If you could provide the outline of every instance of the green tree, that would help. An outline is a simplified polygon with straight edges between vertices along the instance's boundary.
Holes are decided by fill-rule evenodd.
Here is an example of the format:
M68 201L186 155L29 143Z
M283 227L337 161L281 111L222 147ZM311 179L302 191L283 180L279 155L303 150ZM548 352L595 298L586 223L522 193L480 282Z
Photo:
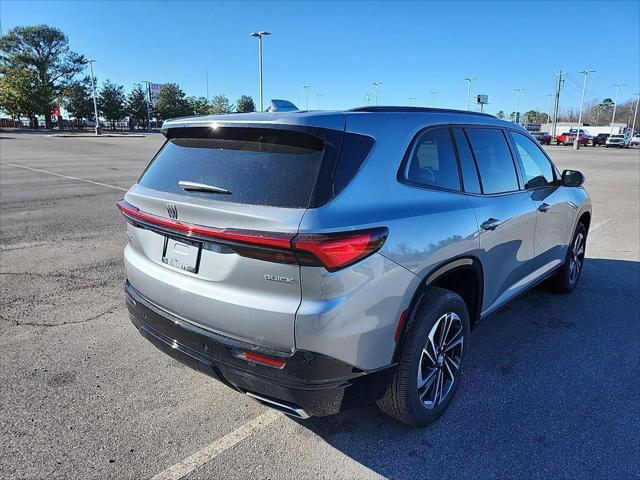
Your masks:
M500 119L504 119L506 115L505 114L502 110L496 113L496 117Z
M599 111L597 113L597 122L599 123L599 118L605 119L610 112L614 109L615 103L612 98L605 98L598 106Z
M610 110L614 108L615 102L610 98L606 98L600 103L600 107L605 111L606 111Z
M530 123L541 124L546 122L546 113L543 113L535 110L531 110L525 113L524 112L523 118L527 121L525 122Z
M99 110L110 123L112 130L115 130L116 125L116 121L120 120L127 114L126 103L126 97L124 91L124 87L107 80L103 84L98 97L98 102Z
M133 124L132 120L135 120L136 124L146 126L147 118L147 95L144 88L139 84L135 84L128 96L126 108L130 118L130 126L134 125Z
M83 81L69 87L64 92L62 100L62 104L71 117L75 118L78 128L82 128L82 119L91 119L95 116L89 76Z
M38 123L36 117L39 107L38 103L37 84L38 83L36 74L33 70L22 67L9 69L5 74L0 76L0 108L13 117L18 117L25 116L29 118L32 127L37 127Z
M158 92L154 107L155 116L161 120L190 115L189 104L184 93L177 84L169 83L164 85L160 91Z
M203 97L192 97L194 96L186 98L189 105L189 109L191 114L196 115L206 115L210 113L211 106L207 98Z
M61 30L45 25L24 27L16 27L12 29L4 36L0 38L0 73L7 76L12 70L25 68L35 72L35 84L31 94L32 100L38 107L36 113L44 116L47 128L51 128L52 124L50 114L56 98L60 97L62 92L76 81L74 77L84 70L86 61L85 57L70 50L67 37Z
M211 108L210 110L211 114L227 114L232 112L233 107L230 103L228 98L224 95L217 95L212 98L211 104Z
M236 101L236 112L240 112L244 113L249 112L255 112L256 110L254 102L251 96L243 95Z

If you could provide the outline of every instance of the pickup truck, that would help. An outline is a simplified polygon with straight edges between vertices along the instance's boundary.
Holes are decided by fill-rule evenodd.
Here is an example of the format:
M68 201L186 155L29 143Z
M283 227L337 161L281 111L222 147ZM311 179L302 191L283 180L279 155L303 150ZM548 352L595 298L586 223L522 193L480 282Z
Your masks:
M556 139L557 145L572 145L576 138L576 134L574 133L565 132L557 136ZM590 138L584 134L579 136L579 143L583 146L587 146L589 142Z

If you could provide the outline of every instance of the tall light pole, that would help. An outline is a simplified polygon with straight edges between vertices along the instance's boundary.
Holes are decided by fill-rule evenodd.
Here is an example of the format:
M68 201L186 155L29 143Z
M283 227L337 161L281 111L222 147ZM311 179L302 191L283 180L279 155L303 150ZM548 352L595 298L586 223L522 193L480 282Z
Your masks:
M262 37L270 35L272 33L265 31L261 31L257 32L251 32L250 36L258 38L259 54L259 93L260 109L261 113L264 109L263 102L263 76L262 43Z
M615 97L613 114L611 123L610 128L610 135L613 135L613 130L615 119L616 109L617 111L618 96L620 87L627 85L625 84L618 83L616 84L612 85L616 87L616 93Z
M409 103L412 107L415 103L415 97L408 97Z
M633 117L633 121L631 125L631 136L633 137L635 129L635 125L637 117L638 111L638 105L640 102L640 92L635 94L638 98L636 101L635 112Z
M364 97L366 105L369 106L371 99L371 93L365 93Z
M467 110L470 110L470 106L471 88L471 82L478 79L478 77L467 77L464 79L467 83Z
M309 106L308 93L310 87L311 89L311 85L304 85L305 93L305 110L309 110Z
M151 82L147 81L142 82L146 84L147 104L147 126L146 131L149 132L151 131L151 87L150 89Z
M316 93L317 103L317 110L320 110L320 101L322 94L318 93L317 95Z
M431 91L432 99L432 107L435 107L436 105L436 95L440 92L436 91Z
M91 82L94 107L94 112L96 125L95 126L95 131L96 135L101 135L101 128L99 122L96 93L94 75L92 65L96 60L87 60L87 63L89 63L90 69Z
M519 115L519 103L520 93L525 90L522 88L517 88L513 90L516 92L516 100L515 113L515 117L514 119L515 123L519 123L520 118Z
M383 85L382 84L381 82L373 82L372 85L373 85L375 89L374 94L374 105L377 106L378 104L378 88Z
M552 102L553 98L553 94L548 94L545 96L549 97L549 103L546 115L547 119L546 122L547 124L550 123L550 115Z
M595 72L595 70L590 70L586 69L578 73L584 74L584 79L579 112L579 117L576 138L574 141L573 147L576 149L580 149L580 140L579 142L580 134L580 130L582 117L582 113L585 93L586 89L587 79L588 75Z

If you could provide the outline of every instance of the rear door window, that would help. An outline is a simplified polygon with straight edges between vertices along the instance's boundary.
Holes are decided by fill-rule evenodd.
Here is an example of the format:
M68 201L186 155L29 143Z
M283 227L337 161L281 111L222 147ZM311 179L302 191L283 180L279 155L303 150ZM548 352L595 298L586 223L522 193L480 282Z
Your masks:
M477 128L468 128L466 132L470 142L480 174L484 194L504 193L519 190L519 184L514 162L504 134L501 129Z
M419 138L414 147L405 172L406 179L413 183L426 186L430 186L452 190L460 190L460 182L457 162L450 133L448 128L437 128L426 131Z
M321 164L324 146L323 140L301 132L275 129L241 128L221 128L202 134L169 139L162 148L139 180L139 184L145 187L166 192L209 199L217 201L291 208L308 208ZM186 190L178 184L182 181L202 184L229 191L229 194Z

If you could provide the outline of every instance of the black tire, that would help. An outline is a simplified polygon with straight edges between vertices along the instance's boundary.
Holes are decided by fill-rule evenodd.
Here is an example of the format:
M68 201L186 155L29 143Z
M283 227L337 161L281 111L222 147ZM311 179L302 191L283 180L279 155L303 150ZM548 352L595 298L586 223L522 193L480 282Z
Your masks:
M578 223L571 243L567 251L564 263L558 270L546 283L549 290L559 293L570 293L576 288L582 273L584 266L584 260L586 247L587 233L586 226L582 223ZM578 269L577 274L573 271L576 267ZM580 242L580 246L576 247L578 242Z
M469 347L469 319L466 305L460 296L450 291L431 286L428 292L416 307L414 320L404 339L403 347L393 380L382 399L377 402L378 407L389 416L409 425L420 427L433 423L444 413L450 404L458 387L466 353ZM451 346L446 350L434 344L441 344L442 332L448 321L451 326L448 335L444 335ZM426 380L422 391L424 401L420 399L418 382L419 368L421 373L427 371L427 379L432 378L431 382ZM426 347L433 354L422 354ZM440 385L440 398L438 401L438 385ZM457 360L458 369L453 369ZM431 337L436 342L430 342ZM437 360L431 361L432 356Z

